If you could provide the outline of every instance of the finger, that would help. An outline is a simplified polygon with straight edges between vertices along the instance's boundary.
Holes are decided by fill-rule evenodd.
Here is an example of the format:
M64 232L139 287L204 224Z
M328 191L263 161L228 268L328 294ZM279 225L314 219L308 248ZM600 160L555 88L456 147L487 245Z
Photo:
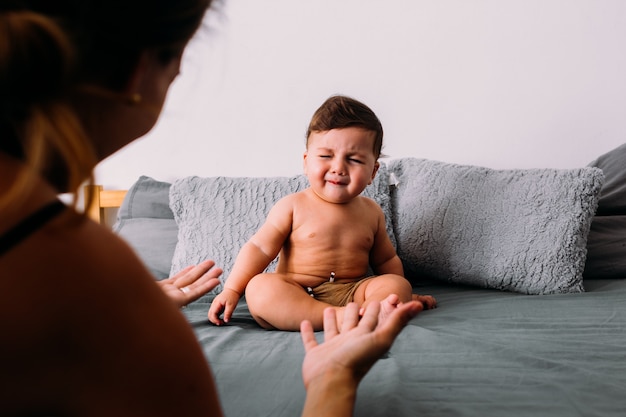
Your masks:
M223 320L227 324L230 320L234 311L234 306L230 305L231 304L226 304L224 309Z
M209 321L213 324L217 326L221 326L225 324L219 317L215 318L213 318L209 317Z
M211 323L216 324L216 318L213 312L212 304L207 314L208 319Z
M176 282L175 286L185 293L185 296L188 302L194 301L213 289L220 284L219 276L224 272L219 268L213 268L200 277L189 283L187 279L181 278ZM194 274L198 272L192 272L189 274Z
M180 287L179 290L183 293L185 304L195 301L216 287L220 284L220 280L216 278L205 277L200 281L187 286Z
M169 280L174 281L186 274L192 269L196 266L192 265L184 268L177 273L173 276L166 279Z
M392 342L395 338L402 330L411 319L424 309L424 307L422 303L415 301L401 304L398 308L389 315L385 321L381 324L377 330L384 338Z
M329 341L339 333L337 323L337 313L335 309L331 307L329 307L324 310L323 314L323 318L324 336L325 341Z
M311 322L307 320L301 321L300 329L302 341L305 351L308 352L312 349L319 345L318 344L316 339L314 335L313 327Z
M381 307L381 303L376 301L372 301L367 305L360 321L359 326L372 330L376 328L378 324L379 315Z
M342 325L341 332L346 332L358 325L360 315L359 314L359 306L355 303L351 303L347 304L344 310L343 320Z
M160 280L159 281L160 284L169 284L174 286L177 279L185 273L187 273L194 266L189 266L180 271L176 274L170 277L165 278Z
M187 293L190 297L194 297L193 300L197 299L208 292L212 290L220 284L220 280L217 278L210 278L202 282L194 285L191 292Z
M212 281L219 278L223 271L219 268L213 268L200 277L194 281L186 285L188 288L199 287L204 287L207 282Z
M211 260L206 260L191 268L184 274L179 278L178 283L184 286L190 285L197 281L207 274L212 277L220 276L218 275L222 273L220 268L211 269L215 266L215 262Z
M219 325L223 324L223 322L220 318L219 316L223 310L223 304L219 302L216 300L214 300L209 309L208 315L209 321L210 321L214 324Z
M176 275L176 286L183 287L191 285L206 274L209 273L211 277L216 277L215 274L219 271L218 277L221 273L218 267L215 271L211 270L215 265L215 262L211 260L205 260L197 265L189 267L183 269L184 273L180 273Z

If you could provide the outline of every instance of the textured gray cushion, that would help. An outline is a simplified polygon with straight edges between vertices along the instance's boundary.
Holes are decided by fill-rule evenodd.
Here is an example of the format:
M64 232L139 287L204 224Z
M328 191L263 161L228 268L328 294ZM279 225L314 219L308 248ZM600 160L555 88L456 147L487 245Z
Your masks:
M400 181L392 195L393 220L399 254L410 277L427 276L448 281L531 294L583 292L582 275L586 253L586 239L603 180L603 173L594 167L568 170L543 169L519 170L494 170L480 167L459 165L413 158L390 161L389 168Z
M124 200L118 211L117 221L113 227L113 231L126 240L157 279L168 278L171 267L171 262L177 241L178 228L172 212L169 207L169 193L170 183L158 181L146 176L141 176L128 191Z
M243 244L255 233L265 220L270 209L280 198L308 187L308 181L303 174L292 177L264 177L255 178L215 177L211 178L189 177L180 179L174 182L170 190L170 204L179 228L178 241L173 257L171 275L191 264L196 264L205 259L213 259L224 271L222 282L227 278L236 257ZM396 240L392 230L388 174L385 164L381 164L379 171L372 184L362 194L376 200L387 216L387 230L394 245ZM275 260L266 270L274 270ZM212 292L221 292L221 285Z
M602 155L590 163L590 165L602 169L606 179L601 191L596 215L592 222L587 244L588 252L584 273L585 279L608 278L626 278L626 143Z

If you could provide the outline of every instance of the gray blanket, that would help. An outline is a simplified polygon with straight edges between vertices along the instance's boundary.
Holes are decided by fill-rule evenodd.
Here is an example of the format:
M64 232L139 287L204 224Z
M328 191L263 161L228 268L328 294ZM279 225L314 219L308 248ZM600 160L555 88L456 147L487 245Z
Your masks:
M577 416L623 416L626 409L626 287L626 280L597 280L585 284L588 292L554 295L532 296L494 290L434 284L415 289L421 293L432 293L439 301L439 309L424 312L413 320L401 334L385 359L380 360L361 383L355 415L371 417L398 416L530 416L572 417ZM305 394L301 379L301 362L304 354L299 333L262 330L254 323L243 302L238 308L231 324L224 327L211 326L206 319L207 304L196 304L185 310L212 367L227 416L296 416L300 414Z

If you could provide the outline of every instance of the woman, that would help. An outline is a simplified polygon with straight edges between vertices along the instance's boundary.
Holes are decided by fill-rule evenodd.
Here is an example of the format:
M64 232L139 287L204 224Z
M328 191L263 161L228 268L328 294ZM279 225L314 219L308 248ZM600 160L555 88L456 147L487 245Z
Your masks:
M0 294L0 387L0 409L3 415L52 415L181 416L222 415L212 374L190 327L178 309L215 286L221 271L209 260L157 285L130 248L114 235L57 201L59 192L75 192L101 160L150 130L157 121L170 84L178 73L184 47L200 25L211 0L14 0L2 0L0 7L0 275L2 290ZM323 415L321 406L331 406L332 415L350 415L360 378L389 347L406 322L422 308L418 303L407 303L387 322L377 326L377 305L360 320L354 306L340 333L331 311L325 319L327 343L317 346L309 322L302 325L303 340L307 354L302 368L307 397L304 415Z

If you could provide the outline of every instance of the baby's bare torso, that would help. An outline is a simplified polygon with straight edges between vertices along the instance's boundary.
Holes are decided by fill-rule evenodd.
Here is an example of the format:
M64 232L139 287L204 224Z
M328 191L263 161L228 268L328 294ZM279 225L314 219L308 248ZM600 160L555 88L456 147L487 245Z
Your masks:
M329 280L331 273L335 274L335 281L355 281L364 277L368 270L370 254L379 225L380 208L373 201L363 197L359 197L345 204L329 203L309 194L309 190L293 195L293 229L280 253L276 272L286 274L303 286L315 286Z

